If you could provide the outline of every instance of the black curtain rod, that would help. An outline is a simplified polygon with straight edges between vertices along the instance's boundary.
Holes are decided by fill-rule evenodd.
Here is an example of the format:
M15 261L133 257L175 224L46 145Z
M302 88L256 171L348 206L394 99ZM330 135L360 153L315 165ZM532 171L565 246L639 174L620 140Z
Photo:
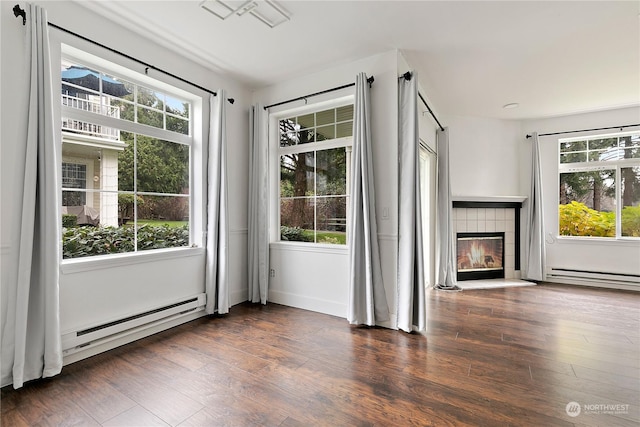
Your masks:
M280 102L263 107L265 111L266 110L272 107L279 106L288 103L300 100L306 100L307 98L335 91L350 87L355 86L355 83L348 84L333 88L314 93ZM370 87L375 80L373 76L367 78L367 81Z
M148 74L149 69L151 69L164 74L182 82L190 85L215 96L217 96L217 92L210 90L167 71L154 66L129 55L88 38L52 23L48 21L48 26L52 27L88 42L112 52L145 66L145 74ZM16 17L21 16L23 17L23 25L26 25L26 11L16 4L13 9L14 14ZM232 104L236 101L232 98L228 98L228 102Z
M431 115L438 125L441 131L445 130L437 118L424 98L420 92L418 92L419 97L428 110L428 111ZM398 78L403 78L406 80L411 80L412 76L411 72L408 71L401 76Z
M578 133L582 132L595 131L608 130L617 129L621 130L628 127L633 127L640 126L640 122L639 124L633 124L617 126L598 128L586 129L578 130L564 131L551 133L539 134L539 137L546 136L561 135L561 134ZM526 136L527 139L532 137L532 135L528 134Z

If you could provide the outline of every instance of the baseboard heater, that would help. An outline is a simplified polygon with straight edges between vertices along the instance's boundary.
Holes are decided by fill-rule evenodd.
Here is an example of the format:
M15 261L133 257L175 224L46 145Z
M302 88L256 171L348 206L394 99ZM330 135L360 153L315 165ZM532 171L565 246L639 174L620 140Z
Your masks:
M547 279L555 279L558 281L567 281L575 283L580 282L595 284L622 285L622 286L635 285L640 285L640 275L635 274L619 273L602 272L564 268L552 267L547 269Z
M62 335L62 348L65 355L71 354L86 348L89 346L103 343L117 339L195 312L203 310L206 303L206 294L201 294L178 302L142 312L120 319L93 326L88 328L68 333Z

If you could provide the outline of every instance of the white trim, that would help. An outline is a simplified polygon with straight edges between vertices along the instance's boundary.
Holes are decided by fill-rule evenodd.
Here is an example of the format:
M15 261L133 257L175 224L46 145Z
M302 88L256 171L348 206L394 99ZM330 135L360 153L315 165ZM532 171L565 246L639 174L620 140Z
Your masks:
M273 290L269 290L269 301L275 303L307 310L335 316L342 318L346 318L347 310L346 304L317 298L308 297L308 296Z
M320 253L327 254L347 254L349 249L347 245L338 245L304 242L294 242L279 241L270 243L270 250L280 251L285 252L289 251L298 252Z
M181 248L172 248L133 252L118 254L91 256L67 259L62 260L60 269L62 274L71 274L88 271L108 269L122 266L155 262L163 260L187 257L205 256L205 249L201 247L183 247Z

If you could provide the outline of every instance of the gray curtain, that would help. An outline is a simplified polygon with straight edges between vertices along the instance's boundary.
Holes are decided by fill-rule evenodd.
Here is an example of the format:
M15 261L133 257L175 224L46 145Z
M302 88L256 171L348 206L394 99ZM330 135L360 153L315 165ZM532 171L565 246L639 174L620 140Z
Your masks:
M372 158L370 122L370 90L365 73L361 73L356 77L353 134L351 189L351 205L348 240L350 250L349 297L347 319L351 324L363 324L372 326L379 322L389 320L389 311L381 271L375 211L374 176L372 168Z
M207 297L206 312L210 314L216 313L221 314L229 313L229 262L228 251L229 235L227 166L226 113L225 109L226 101L225 91L219 90L216 96L210 95L210 122L208 148L207 227L206 240L206 259L205 286Z
M527 244L527 263L526 278L535 281L543 281L545 278L545 260L546 256L544 223L543 218L543 197L541 181L541 171L538 134L534 132L531 137L532 145L532 158L531 185L529 197L527 203L528 223L526 240Z
M268 203L268 154L267 115L261 105L255 105L250 109L249 188L248 243L248 298L250 302L266 304L268 292L269 268Z
M414 72L413 77L408 80L404 78L399 79L399 201L398 226L399 230L397 284L397 325L399 329L410 332L415 328L419 331L425 330L426 322L425 289L422 238L422 223L419 160L419 143L418 113L417 102L418 98L417 77Z
M438 156L437 165L437 217L438 255L437 268L436 289L451 290L461 290L457 285L456 272L456 261L455 238L453 229L452 214L452 203L450 181L449 148L449 129L437 130L437 152Z
M12 381L14 388L20 388L27 381L42 377L50 377L61 373L62 363L59 306L59 266L61 254L61 196L59 184L60 153L59 124L54 122L53 111L54 102L61 102L54 95L52 87L51 64L46 9L30 4L27 13L27 56L30 63L30 78L28 117L25 141L13 141L23 145L24 181L15 183L20 189L21 200L3 200L3 203L17 203L20 222L18 241L14 241L18 253L17 264L6 282L2 282L2 383Z

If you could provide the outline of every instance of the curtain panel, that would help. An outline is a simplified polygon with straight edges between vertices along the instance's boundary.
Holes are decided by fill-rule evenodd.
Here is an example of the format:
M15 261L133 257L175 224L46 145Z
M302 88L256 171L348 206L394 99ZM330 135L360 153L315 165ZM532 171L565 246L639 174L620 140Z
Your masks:
M526 248L527 252L526 278L535 281L543 281L545 278L545 260L546 256L545 237L542 200L543 202L539 141L538 134L534 132L531 137L532 149L531 188L527 204L528 223L527 232L527 244Z
M426 314L424 268L424 259L422 243L422 223L419 160L419 144L417 76L414 72L412 79L399 78L399 190L398 237L397 304L397 327L403 331L410 332L414 329L422 332L426 327Z
M250 109L249 196L248 204L249 210L248 221L248 298L250 302L266 304L268 295L269 265L269 243L268 226L269 222L268 177L268 149L267 116L262 105L255 105Z
M351 324L362 324L373 326L378 322L389 321L389 311L382 277L375 211L375 202L374 179L372 164L372 147L370 124L370 90L365 73L361 73L356 77L353 134L351 190L351 208L349 224L348 242L350 251L349 276L349 295L347 319Z
M13 383L14 388L20 388L27 381L42 377L50 377L61 373L62 363L59 305L59 267L61 255L60 240L61 233L60 152L61 143L53 115L54 96L52 82L47 13L43 8L30 4L27 13L27 58L30 62L28 116L23 144L24 180L16 185L21 187L22 200L16 200L20 222L18 240L13 242L18 253L17 264L8 281L2 283L2 381Z
M438 155L437 166L437 234L438 243L437 246L438 252L436 289L451 290L461 290L457 285L456 268L455 235L454 237L452 214L452 202L450 180L449 147L449 129L437 130L437 151Z
M208 146L208 157L207 216L205 288L207 296L206 310L207 314L226 314L229 310L229 258L228 254L229 246L228 192L227 171L226 106L226 96L225 91L219 90L216 96L210 94L210 128Z

